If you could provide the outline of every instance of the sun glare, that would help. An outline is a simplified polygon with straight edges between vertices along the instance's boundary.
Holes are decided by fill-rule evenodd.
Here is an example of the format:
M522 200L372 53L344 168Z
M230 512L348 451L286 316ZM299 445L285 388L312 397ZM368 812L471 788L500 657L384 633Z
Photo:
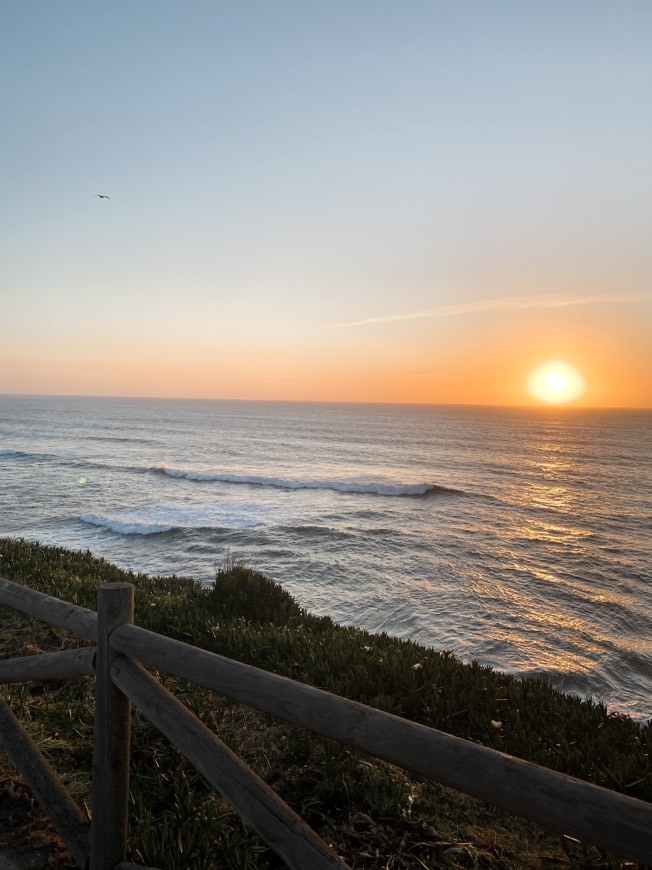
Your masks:
M584 392L584 379L578 370L562 361L550 361L540 366L530 374L527 380L527 388L530 395L541 401L553 404L561 404L577 398Z

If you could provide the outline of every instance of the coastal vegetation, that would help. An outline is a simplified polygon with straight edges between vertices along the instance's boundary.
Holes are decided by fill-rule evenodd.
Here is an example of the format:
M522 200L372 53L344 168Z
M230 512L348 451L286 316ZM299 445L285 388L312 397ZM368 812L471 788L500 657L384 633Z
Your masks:
M343 626L304 611L281 586L242 564L228 564L216 572L215 587L205 588L188 579L136 576L92 555L15 540L0 540L0 576L47 594L95 610L99 584L129 581L135 584L135 622L144 628L306 683L643 800L652 801L652 722L642 726L596 702L560 694L542 680L519 680L475 663L465 665L448 652L428 649L411 642ZM322 738L178 679L158 675L167 686L355 868L506 867L533 868L543 866L623 867L627 863L568 837L560 836L329 740ZM135 710L133 715L129 860L159 868L276 868L283 864L150 724ZM88 805L92 761L93 681L89 678L2 686L2 694L81 806ZM0 610L0 657L12 657L83 645L81 640L2 606Z

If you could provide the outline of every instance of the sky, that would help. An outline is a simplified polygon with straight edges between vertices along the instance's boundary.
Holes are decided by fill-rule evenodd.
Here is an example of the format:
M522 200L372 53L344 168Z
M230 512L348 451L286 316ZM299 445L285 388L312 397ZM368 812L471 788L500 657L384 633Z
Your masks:
M303 0L139 0L129 3L26 0L0 6L0 393L521 405L539 402L526 389L533 369L560 359L580 372L585 390L570 404L603 407L652 407L652 3L646 0L332 0L320 3Z

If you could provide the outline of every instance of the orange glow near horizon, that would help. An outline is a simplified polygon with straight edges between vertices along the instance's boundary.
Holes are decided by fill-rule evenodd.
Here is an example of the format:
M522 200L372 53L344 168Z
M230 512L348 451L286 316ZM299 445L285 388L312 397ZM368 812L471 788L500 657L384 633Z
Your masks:
M457 341L454 337L434 343L425 335L403 341L374 343L375 336L349 333L337 344L331 331L327 343L296 347L272 338L241 343L229 339L216 347L178 347L174 360L153 342L139 354L126 348L121 359L111 359L109 349L87 353L83 366L74 356L0 357L0 393L23 393L61 395L100 395L173 398L492 405L503 406L541 405L583 407L630 407L649 408L652 395L652 368L649 349L599 330L571 330L567 335L543 333L537 328L510 329L507 323L481 333ZM571 360L578 368L550 370L542 367L542 361L565 360Z

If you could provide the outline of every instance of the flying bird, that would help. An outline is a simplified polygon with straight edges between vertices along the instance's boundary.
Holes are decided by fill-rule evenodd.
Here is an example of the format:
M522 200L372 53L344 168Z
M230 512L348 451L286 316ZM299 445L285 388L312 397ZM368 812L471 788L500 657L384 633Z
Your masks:
M111 198L107 195L96 194L95 196L99 197L100 198L104 198L109 199Z

